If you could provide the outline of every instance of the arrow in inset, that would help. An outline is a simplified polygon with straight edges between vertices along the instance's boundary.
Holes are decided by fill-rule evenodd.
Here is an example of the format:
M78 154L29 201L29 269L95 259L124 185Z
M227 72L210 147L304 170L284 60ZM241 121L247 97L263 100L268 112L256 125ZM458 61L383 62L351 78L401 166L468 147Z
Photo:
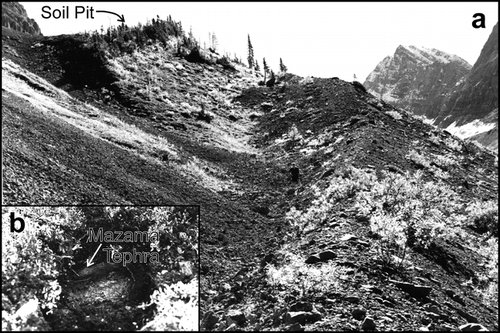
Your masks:
M94 254L89 261L89 259L86 260L87 264L87 268L88 267L94 264L93 261L94 258L97 253L102 245L102 243L101 243Z
M99 13L100 12L112 14L117 16L120 18L116 21L120 22L123 22L124 24L125 20L124 15L120 15L113 12L101 10L96 10L96 13Z

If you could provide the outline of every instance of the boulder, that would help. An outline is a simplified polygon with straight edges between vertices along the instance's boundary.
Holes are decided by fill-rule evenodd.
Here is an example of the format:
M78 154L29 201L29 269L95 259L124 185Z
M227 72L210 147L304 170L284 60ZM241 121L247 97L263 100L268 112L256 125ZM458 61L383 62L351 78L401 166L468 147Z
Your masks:
M352 84L355 88L357 90L361 92L366 93L367 91L365 87L360 82L356 81L355 80Z
M305 311L298 311L296 312L287 312L285 316L285 323L289 324L293 324L298 323L302 325L305 325L305 323L307 316L307 312Z
M208 311L204 316L202 321L202 325L201 325L203 329L210 330L219 320L219 318L212 312L214 311Z
M263 102L262 104L261 102L261 106L260 104L262 110L264 111L268 111L272 110L273 106L274 105L270 102Z
M321 252L319 255L320 260L323 262L324 262L328 261L337 257L336 253L330 250L328 250Z
M389 279L389 282L393 283L399 288L410 295L411 296L417 298L422 298L427 297L432 290L432 287L428 286L417 285L415 284L399 281Z
M308 302L301 301L297 302L290 307L290 311L294 312L303 311L309 312L313 310L313 304L309 302Z
M233 323L239 326L243 326L244 325L246 320L245 316L242 311L236 310L229 310L226 316L227 325L229 326L233 324Z
M368 316L363 320L362 325L362 329L365 330L375 330L376 326L374 319Z
M321 260L318 254L315 254L310 256L306 259L305 263L308 264L314 264L320 262L321 262Z
M356 308L351 313L354 319L355 318L357 320L362 320L364 319L366 315L366 309Z
M459 328L460 331L489 331L487 328L480 324L476 323L466 323L468 324L461 325Z

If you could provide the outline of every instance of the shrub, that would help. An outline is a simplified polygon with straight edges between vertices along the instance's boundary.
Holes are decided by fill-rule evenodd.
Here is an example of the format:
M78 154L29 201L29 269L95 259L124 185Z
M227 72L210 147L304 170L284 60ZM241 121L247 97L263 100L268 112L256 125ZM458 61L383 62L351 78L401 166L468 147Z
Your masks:
M384 112L393 118L393 119L398 120L402 119L402 115L399 112L392 110Z
M197 279L193 279L192 281L186 284L182 282L178 282L169 286L163 286L153 292L150 303L141 305L142 308L152 305L156 305L156 313L154 319L141 329L143 330L166 331L194 331L198 330L198 283Z
M292 208L288 213L286 218L298 236L314 227L319 223L328 219L335 207L350 198L355 202L355 206L360 214L369 217L371 230L382 238L373 245L379 249L380 256L385 263L391 263L393 250L398 250L403 260L408 246L418 249L429 247L437 238L454 238L459 232L459 228L465 219L463 206L460 202L459 197L447 186L441 182L426 182L422 180L422 172L418 171L413 174L395 174L384 170L380 179L373 173L353 167L349 167L336 171L335 176L324 190L313 185L314 198L310 206L304 213Z
M186 60L193 63L205 63L207 62L200 52L199 48L198 47L194 47L196 48L191 49L190 53L185 57Z
M451 238L455 236L454 228L460 225L462 218L454 213L460 208L459 197L447 186L440 182L423 182L422 173L418 171L411 175L407 172L405 175L395 174L383 170L383 179L374 183L368 191L360 192L357 204L358 209L365 214L371 214L370 223L372 231L382 236L382 241L391 244L396 244L402 252L402 261L406 253L406 247L423 248L428 248L436 238ZM389 247L382 247L382 256L387 259Z
M479 201L475 201L466 208L467 211L470 215L470 220L472 223L472 228L481 233L488 233L491 235L498 237L498 203L494 201L489 201L485 202Z
M315 227L315 224L328 218L335 205L347 198L354 198L359 191L363 190L367 190L376 179L375 175L364 171L351 166L336 171L335 177L331 178L327 187L323 189L316 186L311 187L315 198L308 209L304 213L293 208L288 212L286 218L294 231L300 235L307 230Z
M338 266L332 261L318 265L310 265L305 263L305 259L298 255L293 251L283 249L279 251L285 260L281 266L276 266L269 263L266 267L266 281L272 286L286 291L285 295L281 292L280 297L286 298L287 295L295 295L299 297L311 296L320 293L331 292L339 289L340 285L341 279L345 277L348 269Z
M97 31L90 33L81 34L89 45L89 47L93 47L99 50L108 52L112 55L117 55L121 53L126 53L131 54L136 48L143 48L149 43L159 42L166 48L172 39L178 40L178 47L182 46L193 49L198 47L196 41L192 38L186 36L182 28L181 22L175 22L170 17L166 20L159 19L159 17L144 25L140 23L136 26L132 27L123 24L117 27L111 27L101 33Z
M231 71L236 71L236 69L231 63L229 59L225 56L222 57L217 59L216 63L222 65L224 69Z
M404 157L412 161L416 164L422 167L429 168L430 166L430 162L428 158L414 150L412 150Z
M24 329L27 323L15 321L13 314L17 308L28 300L39 300L41 309L45 309L49 314L56 306L61 292L61 288L57 280L60 273L71 266L71 260L64 260L71 252L76 243L73 237L76 230L81 226L82 215L76 208L32 207L25 207L16 209L4 208L2 212L2 298L9 300L12 305L11 309L5 309L7 318L12 318L10 322L3 322L2 326L13 329ZM25 219L25 230L20 233L10 233L10 215L11 211Z
M486 259L486 265L487 271L486 275L478 276L479 284L474 290L481 296L482 300L485 304L492 305L498 304L498 238L490 238L485 244L478 247L477 252L482 254Z

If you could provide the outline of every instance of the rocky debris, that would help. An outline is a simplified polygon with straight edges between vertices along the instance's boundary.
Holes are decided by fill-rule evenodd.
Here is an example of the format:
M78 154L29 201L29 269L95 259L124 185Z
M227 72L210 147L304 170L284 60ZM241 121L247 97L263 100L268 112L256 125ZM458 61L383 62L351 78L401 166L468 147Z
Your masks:
M298 322L293 324L292 324L285 328L287 329L284 330L289 331L304 331L304 327L299 323Z
M269 216L267 215L271 212L270 211L269 207L265 206L255 206L251 208L251 210L264 216Z
M445 289L445 293L453 300L458 303L464 306L466 305L464 300L460 295L456 294L453 290L447 289Z
M373 300L377 301L385 306L390 308L394 308L395 306L396 305L392 302L388 300L381 297L374 297Z
M358 240L358 237L352 234L346 234L340 238L340 242L341 241L345 242L354 241Z
M361 327L364 330L372 331L376 329L376 325L374 320L372 317L368 316L366 316L363 321Z
M294 304L290 307L290 311L295 312L302 311L309 312L313 310L313 304L309 302L300 301Z
M461 325L459 328L460 331L489 331L487 328L482 325L475 323L466 323L468 324Z
M319 262L326 262L337 257L336 253L335 252L330 250L326 250L321 252L317 254L310 255L306 260L305 263L308 264L315 264Z
M366 309L356 308L352 311L352 315L354 319L359 320L363 320L365 318L366 314Z
M241 327L242 326L244 326L246 320L245 316L241 311L237 310L229 310L227 314L226 315L226 321L228 326L230 326L233 324L235 324Z
M364 85L357 81L353 81L352 84L356 89L357 90L363 93L367 93L367 91Z
M210 330L218 323L219 319L214 313L213 311L207 311L204 316L201 323L201 328L206 330Z
M321 260L319 256L319 254L313 254L308 257L305 262L307 264L315 264L319 262L321 262Z
M266 111L270 111L273 107L273 103L269 102L265 102L261 103L261 108L262 110L268 112Z
M478 321L477 317L474 316L463 310L459 308L456 308L456 312L470 323L477 323Z
M39 36L43 35L37 23L34 19L28 17L27 12L21 4L17 2L2 2L2 26L8 28L21 32Z
M306 318L307 312L303 311L298 311L300 312L287 312L285 318L285 323L288 324L293 324L298 323L302 325L305 325Z
M38 299L30 299L22 305L19 308L14 314L14 318L18 320L19 324L18 329L30 331L33 330L48 330L49 327L42 314L39 303ZM8 328L7 326L2 328Z
M285 324L291 324L300 323L298 324L304 325L307 323L313 323L318 321L321 320L321 315L317 310L313 310L311 311L300 311L292 312L294 311L289 311L285 314L285 318L284 320Z
M335 169L331 168L333 169L326 170L319 178L319 179L323 179L329 177L334 174L335 170Z
M263 268L268 264L273 262L274 260L275 262L275 257L274 253L269 253L262 259L260 263L260 267Z
M434 313L439 315L441 314L439 309L437 305L429 303L425 303L423 307L426 311Z
M376 286L372 285L362 285L361 287L362 289L372 293L379 294L383 294L383 290Z
M390 164L386 166L387 170L394 173L404 174L404 172L400 167Z
M389 279L389 282L394 283L397 287L401 289L407 293L411 296L417 298L424 298L428 296L432 290L432 287L428 286L417 285L415 284Z
M319 252L319 257L320 261L325 262L326 262L337 257L336 253L335 252L330 250L327 250L320 253Z
M360 297L353 295L349 295L344 297L344 300L351 303L356 304L360 303L361 300Z
M239 326L235 323L233 323L227 327L224 331L243 331L242 329L238 327Z
M209 123L214 119L214 115L208 112L206 112L203 108L201 111L200 110L196 116L196 119L199 120L204 121L208 123Z

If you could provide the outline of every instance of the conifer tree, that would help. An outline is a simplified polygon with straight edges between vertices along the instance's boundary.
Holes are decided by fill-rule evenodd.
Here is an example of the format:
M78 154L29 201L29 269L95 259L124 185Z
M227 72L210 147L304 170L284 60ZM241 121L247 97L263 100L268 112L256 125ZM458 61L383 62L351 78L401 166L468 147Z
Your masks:
M249 68L254 68L254 53L252 44L250 38L249 33L248 35L248 60Z
M280 57L280 71L284 73L286 73L287 69L287 68L283 63L282 59Z
M269 72L269 68L266 62L265 57L263 58L263 62L264 78L264 84L266 81L266 74Z
M257 60L255 60L255 70L256 72L260 72L260 67Z
M214 51L217 51L218 46L218 42L214 31L211 36L211 41L212 47Z

